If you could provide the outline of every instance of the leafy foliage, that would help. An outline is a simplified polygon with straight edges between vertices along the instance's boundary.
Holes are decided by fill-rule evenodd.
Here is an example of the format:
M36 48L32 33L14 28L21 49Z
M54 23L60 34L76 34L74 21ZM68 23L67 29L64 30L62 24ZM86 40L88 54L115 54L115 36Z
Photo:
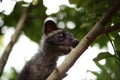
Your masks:
M120 73L120 67L119 69L120 64L120 60L118 58L117 59L115 55L111 55L111 54L107 52L102 52L104 53L101 53L94 59L95 63L101 70L100 72L90 71L92 73L97 77L97 80L105 80L103 79L110 80L120 80L120 75L119 77ZM103 65L102 65L98 62L103 59L107 62Z
M38 43L39 43L39 41L42 35L42 31L41 33L44 21L46 18L47 17L45 12L46 10L46 9L42 3L40 5L40 2L37 6L33 7L32 12L30 14L25 26L26 26L24 30L25 34L32 40Z
M94 60L96 64L101 70L101 72L100 73L93 71L89 71L92 73L97 77L97 80L101 80L105 79L110 80L120 80L120 75L119 77L120 73L120 67L119 69L120 63L120 44L119 46L120 41L120 37L118 33L114 32L113 34L112 32L113 41L114 43L113 48L115 52L114 55L112 55L108 52L104 52L100 53L99 54L95 59L94 57ZM98 62L103 59L107 60L105 61L107 62L103 65L102 65ZM113 35L114 33L114 37Z
M59 22L63 22L66 28L69 30L79 39L83 38L83 36L89 32L92 27L93 29L93 27L97 21L101 18L110 6L112 5L113 1L113 0L108 1L106 0L99 1L97 0L91 1L93 0L68 0L71 2L69 3L75 4L78 8L76 9L75 7L71 7L63 6L63 4L60 8L60 11L56 14L51 15L51 16L56 18L58 20L58 24ZM106 36L102 35L103 36L100 36L95 40L91 46L92 46L96 43L98 43L100 47L101 48L105 46L107 46L108 38L107 40ZM115 18L118 14L119 17L119 11L116 15L116 16L113 17L112 20L109 21L107 25L109 26L113 23L115 23L115 21L119 21L119 20ZM73 29L69 29L68 27L70 26L67 26L67 24L70 20L71 21L75 24L75 28ZM101 6L102 5L104 6Z
M41 32L45 18L47 17L45 13L46 9L43 4L41 0L41 3L37 4L39 5L34 6L31 8L31 12L27 21L26 20L26 24L23 26L25 26L24 30L23 30L26 35L27 36L32 40L38 43L39 43L40 38L42 34L41 33ZM21 15L23 12L25 8L26 7L21 6L24 4L29 5L29 4L22 1L21 2L17 2L12 13L11 14L7 16L5 15L4 14L3 19L5 22L4 26L5 25L8 27L16 27L17 24L21 16Z
M20 2L21 3L17 3L14 8L14 11L9 15L4 15L3 19L5 23L3 24L9 27L12 27L10 26L15 27L16 27L16 25L18 22L21 16L22 12L22 11L24 7L21 6L22 3Z

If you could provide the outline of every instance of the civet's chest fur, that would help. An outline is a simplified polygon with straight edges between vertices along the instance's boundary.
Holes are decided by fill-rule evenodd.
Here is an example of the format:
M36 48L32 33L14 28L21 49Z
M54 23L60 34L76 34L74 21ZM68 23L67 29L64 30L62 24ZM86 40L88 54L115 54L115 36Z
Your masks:
M18 80L46 80L47 78L56 66L56 62L59 56L68 54L71 50L73 48L78 44L78 41L74 38L72 34L67 31L63 29L57 28L56 24L52 21L50 20L46 22L44 26L44 34L41 41L40 46L38 53L34 56L33 56L31 60L27 62L27 63L24 67L18 78Z

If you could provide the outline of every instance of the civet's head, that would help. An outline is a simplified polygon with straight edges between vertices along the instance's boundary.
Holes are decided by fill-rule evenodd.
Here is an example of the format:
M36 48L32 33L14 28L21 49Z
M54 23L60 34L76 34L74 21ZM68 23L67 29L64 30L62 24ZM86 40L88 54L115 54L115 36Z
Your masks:
M44 45L47 50L51 52L49 53L52 53L58 56L68 54L71 50L72 48L76 47L79 42L77 39L75 39L71 33L63 29L57 27L55 23L51 20L49 20L45 22L44 29Z

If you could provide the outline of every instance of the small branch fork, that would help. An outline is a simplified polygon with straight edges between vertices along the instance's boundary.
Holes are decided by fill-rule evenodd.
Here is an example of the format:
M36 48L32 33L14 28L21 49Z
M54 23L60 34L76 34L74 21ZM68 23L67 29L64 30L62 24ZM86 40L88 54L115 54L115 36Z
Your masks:
M80 42L77 47L73 49L63 62L59 67L54 70L48 78L47 80L61 80L67 71L73 66L75 62L83 53L96 38L98 36L102 34L107 33L114 31L118 29L120 29L120 25L116 25L111 27L105 27L105 26L107 23L111 18L117 11L120 7L120 1L118 0L119 1L115 1L115 2L108 10L102 18L97 22L93 28Z
M116 31L120 29L120 22L119 24L112 26L108 26L104 28L103 29L99 34L99 35L103 34L107 34L111 32Z

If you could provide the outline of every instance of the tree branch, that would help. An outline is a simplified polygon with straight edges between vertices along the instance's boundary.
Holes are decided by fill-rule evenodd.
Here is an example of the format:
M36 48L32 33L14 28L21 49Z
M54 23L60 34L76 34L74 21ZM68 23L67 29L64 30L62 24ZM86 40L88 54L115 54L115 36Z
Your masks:
M120 29L120 24L117 24L117 25L106 27L99 33L99 35L104 34L108 34L109 33Z
M8 59L9 55L11 51L19 36L24 26L25 22L26 21L29 14L30 8L32 6L30 6L26 8L21 17L19 21L17 27L16 25L16 29L13 35L12 36L10 41L6 47L0 60L0 76L1 76L5 65Z
M88 47L96 38L105 26L107 23L111 18L117 11L120 7L120 0L119 2L115 2L106 13L95 25L91 31L83 38L76 48L74 48L66 58L62 64L52 72L50 76L49 76L47 80L57 80L61 79L62 75L63 77L67 71L72 67L75 62L82 54Z

